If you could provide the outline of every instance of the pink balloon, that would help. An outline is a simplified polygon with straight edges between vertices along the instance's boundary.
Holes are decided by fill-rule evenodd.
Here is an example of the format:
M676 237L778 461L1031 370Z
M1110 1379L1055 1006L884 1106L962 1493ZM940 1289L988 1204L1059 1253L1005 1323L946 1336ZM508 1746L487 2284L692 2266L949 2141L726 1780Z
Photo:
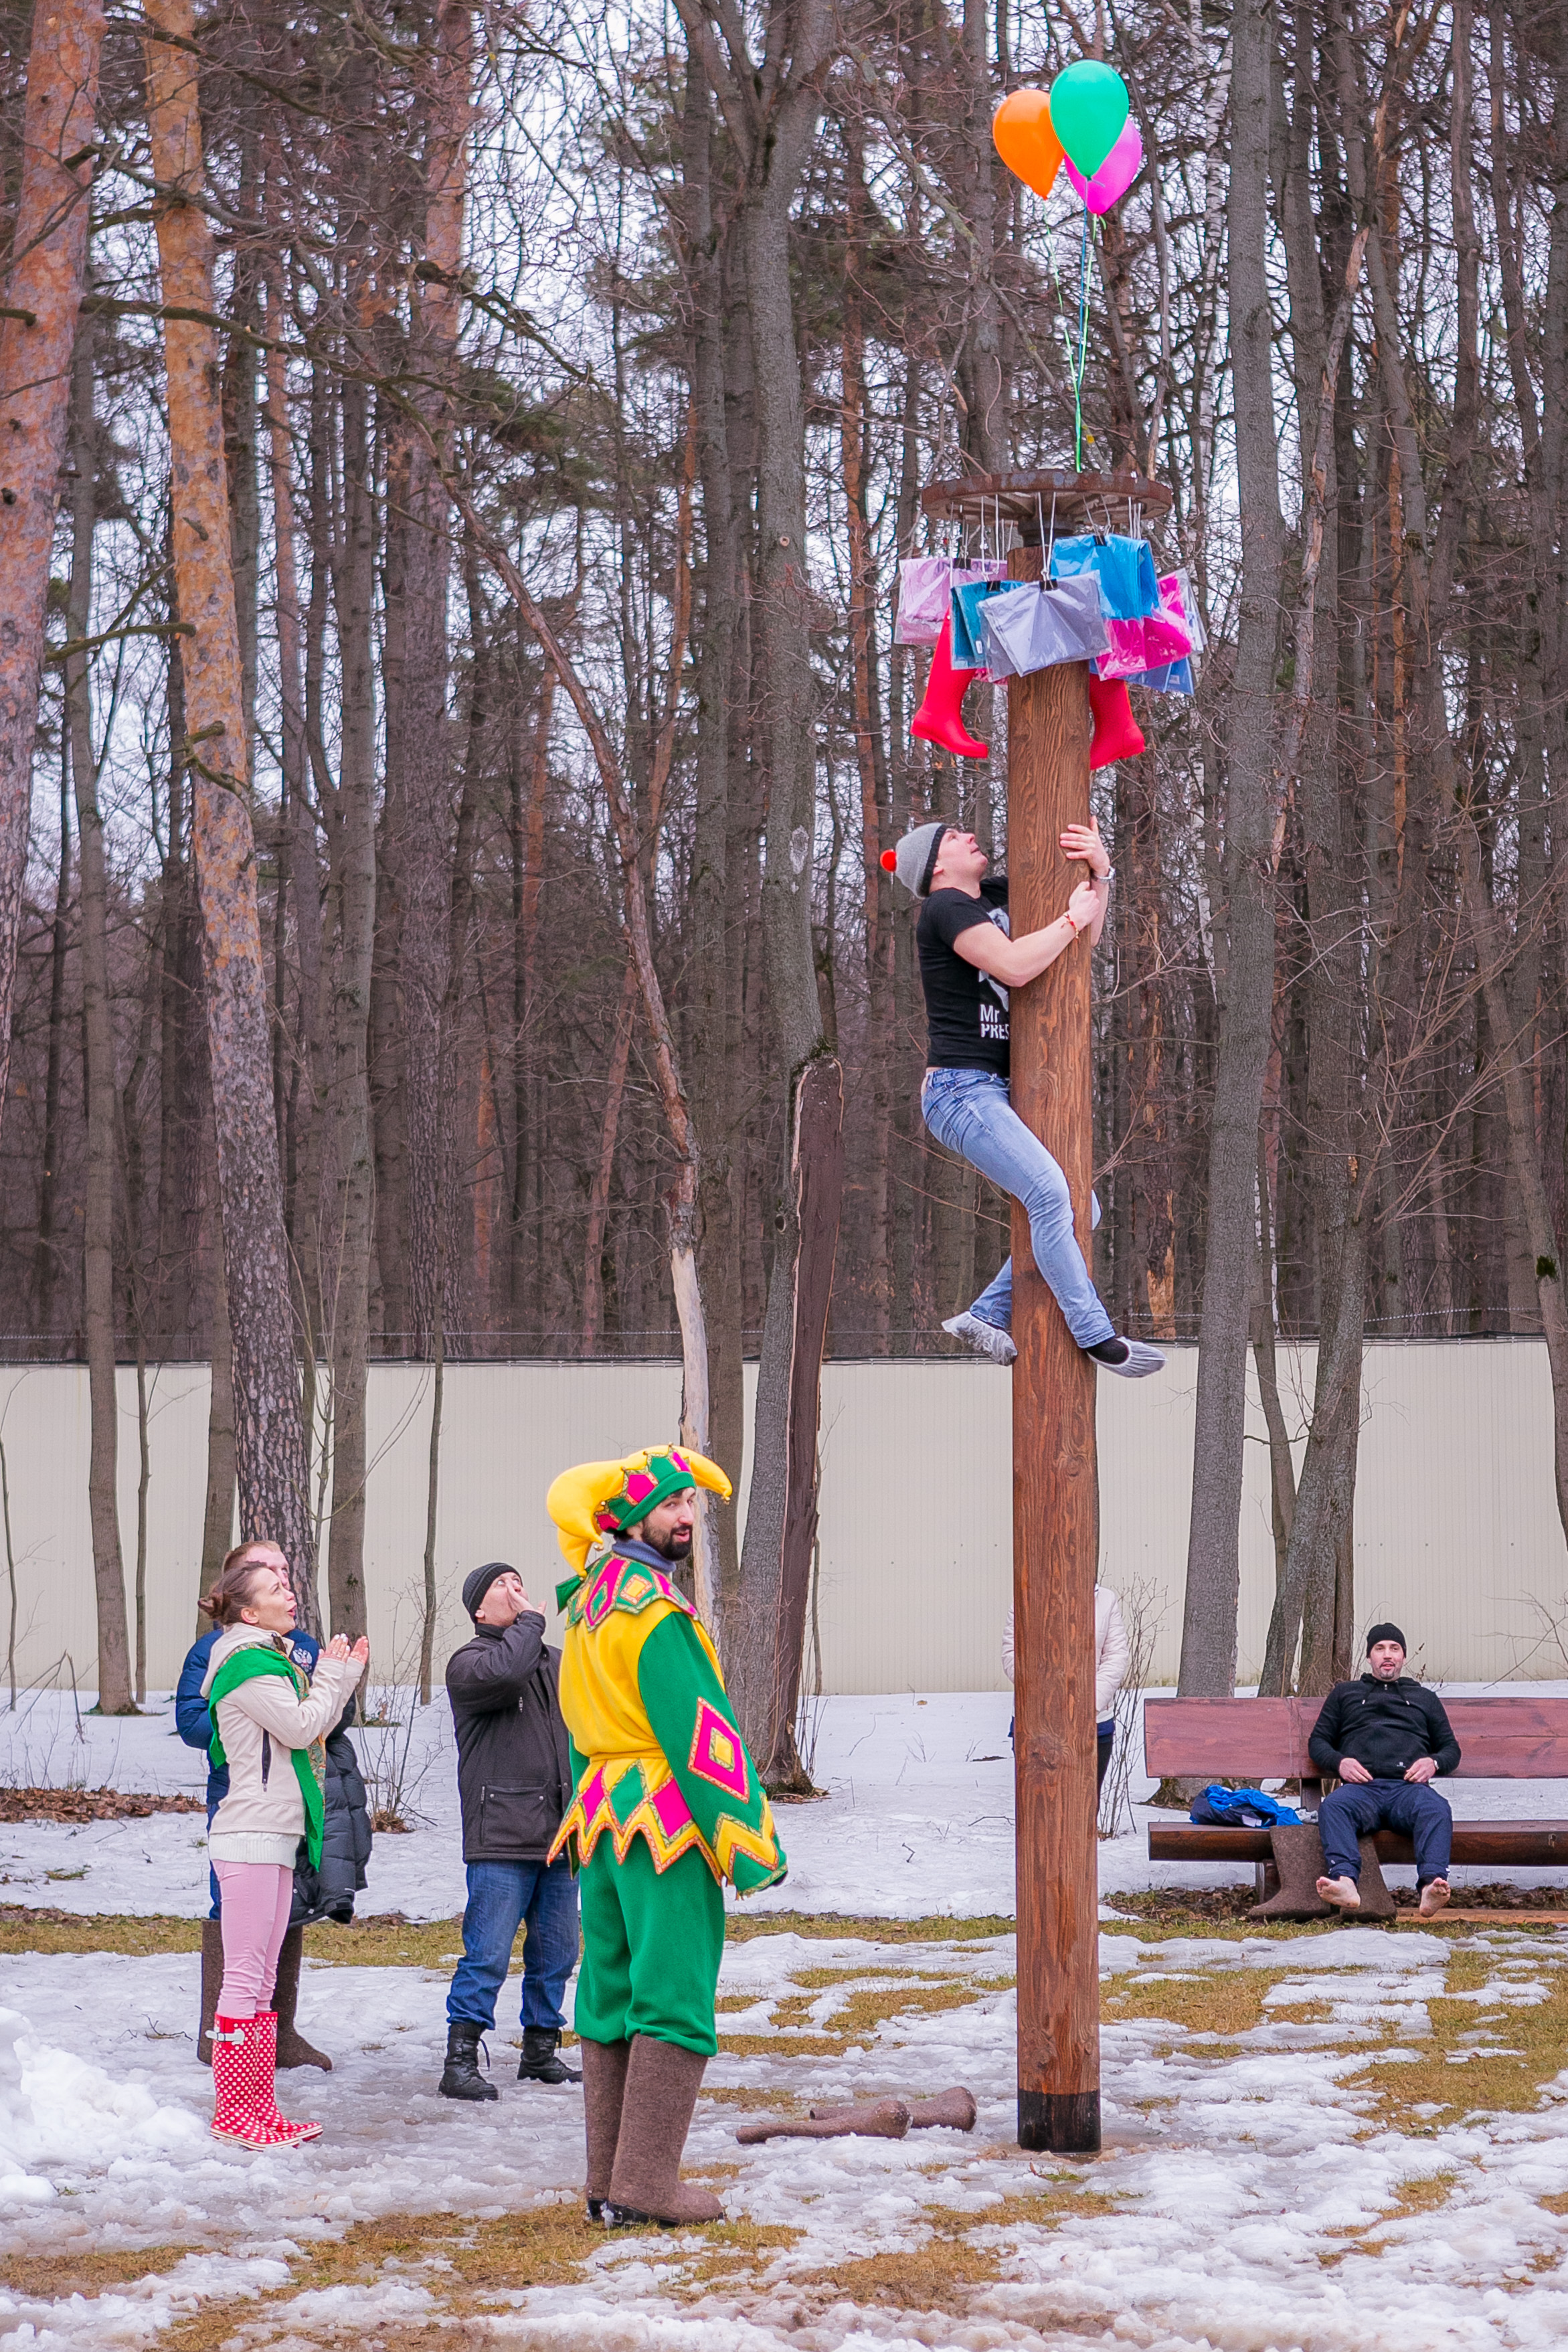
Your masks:
M1063 165L1071 181L1092 214L1103 215L1125 194L1142 168L1144 157L1140 133L1134 121L1129 116L1113 149L1092 179L1086 180L1067 157Z

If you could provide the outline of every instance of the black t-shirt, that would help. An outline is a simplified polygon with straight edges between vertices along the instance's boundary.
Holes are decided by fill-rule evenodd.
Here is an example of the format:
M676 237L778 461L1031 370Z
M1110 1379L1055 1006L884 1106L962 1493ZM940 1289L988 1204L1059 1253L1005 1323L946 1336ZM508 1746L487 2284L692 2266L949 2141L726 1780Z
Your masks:
M1008 883L1005 877L983 879L977 898L952 887L935 891L924 901L918 919L916 940L929 1026L929 1066L982 1069L1009 1076L1009 1003L1007 987L985 975L956 952L953 943L964 930L988 920L1007 931Z

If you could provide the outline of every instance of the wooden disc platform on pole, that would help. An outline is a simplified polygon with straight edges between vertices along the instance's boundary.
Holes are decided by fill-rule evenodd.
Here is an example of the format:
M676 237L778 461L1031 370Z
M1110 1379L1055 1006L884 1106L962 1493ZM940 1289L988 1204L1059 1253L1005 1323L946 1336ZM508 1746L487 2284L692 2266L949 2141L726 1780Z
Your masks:
M1077 1346L1034 1264L1026 1211L1013 1203L1013 1528L1018 1972L1018 2124L1023 2148L1088 2155L1101 2147L1099 2040L1094 1586L1099 1549L1094 1366ZM1082 872L1061 856L1061 831L1089 817L1091 720L1087 664L1073 662L1008 680L1008 866L1011 930L1019 937L1060 917ZM1092 1169L1090 948L1080 940L1037 981L1010 992L1011 1105L1062 1166L1071 1189L1079 1241L1091 1264L1090 1183ZM932 518L1014 521L1024 541L1009 562L1015 580L1040 578L1053 502L1059 535L1111 520L1124 502L1155 514L1169 509L1170 492L1137 476L1039 472L933 485L921 497Z

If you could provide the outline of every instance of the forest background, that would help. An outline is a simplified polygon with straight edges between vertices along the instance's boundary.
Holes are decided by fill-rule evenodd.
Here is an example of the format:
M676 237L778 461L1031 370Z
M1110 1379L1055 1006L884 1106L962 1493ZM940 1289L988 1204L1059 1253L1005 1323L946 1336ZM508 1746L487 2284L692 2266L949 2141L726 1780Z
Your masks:
M1567 712L1568 13L1556 6L1312 0L1019 9L1012 0L629 0L611 12L386 0L99 11L75 0L57 17L0 11L7 281L0 333L0 949L5 1352L89 1361L101 1704L131 1705L137 1681L114 1497L114 1360L213 1361L208 1555L241 1523L280 1534L315 1612L314 1498L332 1469L327 1601L334 1629L361 1630L367 1360L683 1355L687 1443L740 1460L742 1356L762 1355L745 1556L725 1515L705 1526L695 1575L758 1757L789 1778L820 1344L849 1356L925 1352L1006 1251L1006 1203L925 1138L917 1107L925 1040L909 908L878 859L910 823L956 818L1006 860L1005 696L978 688L967 707L990 761L958 765L909 738L927 656L894 642L898 558L927 546L918 493L934 479L1071 462L1081 322L1085 466L1153 474L1175 497L1156 550L1189 568L1208 642L1193 698L1140 698L1148 751L1094 780L1118 875L1095 971L1096 1273L1119 1328L1202 1343L1182 1687L1228 1692L1234 1671L1243 1391L1250 1350L1270 1428L1279 1585L1264 1688L1323 1688L1354 1643L1352 1535L1364 1337L1544 1333L1553 1381L1559 1506L1568 1509L1568 1336L1559 1265L1568 1139L1568 932L1554 843ZM1043 205L1004 171L989 139L994 105L1087 54L1124 75L1149 163L1092 236L1065 180ZM1321 1339L1300 1478L1272 1367L1277 1334Z

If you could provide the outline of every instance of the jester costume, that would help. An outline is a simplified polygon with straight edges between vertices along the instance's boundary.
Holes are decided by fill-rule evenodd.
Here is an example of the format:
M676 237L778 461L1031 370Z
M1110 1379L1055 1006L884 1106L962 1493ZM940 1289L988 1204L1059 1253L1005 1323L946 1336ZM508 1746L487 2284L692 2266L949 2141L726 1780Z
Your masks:
M567 1853L580 1874L583 1950L574 2022L582 2046L591 2216L614 2222L719 2219L718 2201L679 2182L678 2163L705 2063L716 2053L715 2002L724 1933L723 1882L744 1894L779 1881L787 1870L767 1798L730 1708L714 1644L670 1573L672 1560L635 1533L657 1506L698 1486L728 1498L731 1485L722 1470L695 1454L655 1447L618 1462L586 1464L559 1476L546 1498L571 1572L556 1591L566 1621L559 1694L571 1744L574 1795L550 1853Z

